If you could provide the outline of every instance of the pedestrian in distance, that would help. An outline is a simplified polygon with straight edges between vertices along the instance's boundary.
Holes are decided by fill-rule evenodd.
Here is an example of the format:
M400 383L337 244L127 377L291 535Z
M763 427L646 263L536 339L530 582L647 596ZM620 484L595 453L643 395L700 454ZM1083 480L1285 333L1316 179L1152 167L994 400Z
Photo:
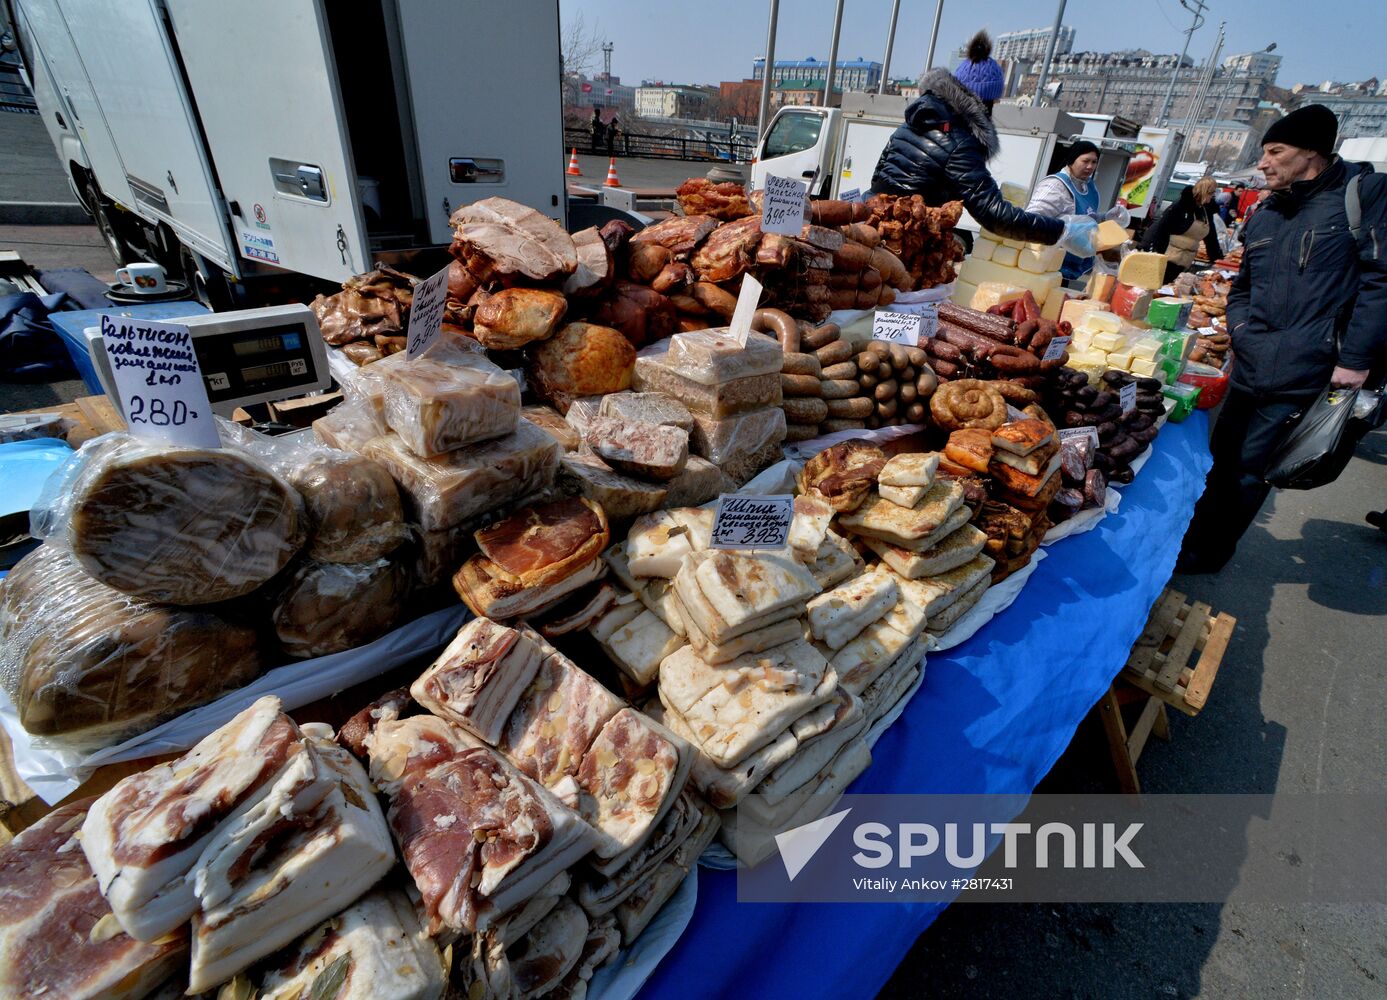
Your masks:
M619 130L619 123L618 119L615 115L607 125L606 136L606 141L607 151L609 156L615 155L615 146Z
M1263 478L1280 444L1325 387L1360 388L1387 363L1387 176L1374 173L1370 164L1348 163L1333 153L1338 124L1330 109L1312 103L1277 120L1264 134L1259 165L1270 193L1247 225L1242 263L1228 298L1227 317L1235 357L1228 396L1212 437L1213 465L1182 546L1176 572L1207 573L1221 570L1272 490Z
M594 106L593 115L590 123L591 139L591 148L594 153L599 152L605 139L606 133L606 127L603 122L600 108Z
M931 70L921 80L921 96L906 106L903 124L894 131L877 163L872 182L872 192L906 196L918 193L931 208L959 199L973 219L984 228L1005 238L1050 245L1059 244L1079 256L1092 256L1097 223L1087 216L1076 215L1057 220L1027 212L1005 200L986 163L1000 151L1000 143L991 116L992 105L1002 96L1003 79L1000 67L990 58L991 40L981 31L969 42L968 57L953 75L944 69Z

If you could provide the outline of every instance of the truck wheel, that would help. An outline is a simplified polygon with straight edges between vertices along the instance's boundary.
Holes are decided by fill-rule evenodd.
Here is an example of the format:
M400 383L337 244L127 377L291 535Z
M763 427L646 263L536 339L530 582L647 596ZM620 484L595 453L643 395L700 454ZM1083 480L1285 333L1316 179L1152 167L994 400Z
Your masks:
M89 179L84 187L84 194L87 204L93 215L93 219L117 265L124 265L136 259L136 257L112 224L109 212L102 199L99 188L94 180Z

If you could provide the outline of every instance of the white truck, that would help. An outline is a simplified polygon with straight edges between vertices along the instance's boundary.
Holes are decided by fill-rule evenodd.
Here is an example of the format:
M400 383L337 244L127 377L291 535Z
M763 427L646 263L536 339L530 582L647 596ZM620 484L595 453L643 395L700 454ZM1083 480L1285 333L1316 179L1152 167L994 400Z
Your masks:
M30 86L71 183L119 261L149 258L195 287L202 300L217 308L298 297L304 276L336 282L371 268L376 260L404 261L410 252L450 242L449 216L457 206L489 196L507 196L565 222L558 1L539 0L507 7L445 0L8 0Z
M893 131L903 123L907 97L849 91L843 95L841 108L798 106L780 108L760 143L751 178L753 188L762 188L767 173L809 181L811 198L848 198L868 195L877 163ZM1062 149L1083 136L1083 122L1053 107L1026 108L998 103L993 113L1002 149L988 166L1006 198L1024 206L1037 181L1062 167ZM1096 179L1103 210L1115 203L1135 144L1103 139ZM959 228L975 234L982 227L965 212Z

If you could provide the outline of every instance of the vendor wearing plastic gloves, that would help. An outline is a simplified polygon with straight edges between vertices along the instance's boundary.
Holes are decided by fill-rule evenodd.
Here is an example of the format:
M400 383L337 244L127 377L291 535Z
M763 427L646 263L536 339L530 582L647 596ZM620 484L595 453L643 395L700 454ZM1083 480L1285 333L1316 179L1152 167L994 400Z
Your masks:
M904 124L894 131L875 168L872 192L906 196L918 193L932 208L960 199L973 219L985 229L1006 238L1049 245L1059 244L1076 256L1092 256L1097 222L1083 214L1052 218L1027 212L1006 201L985 163L1001 149L990 108L1003 93L1003 76L1000 66L990 58L991 42L985 32L979 32L968 45L968 58L953 75L942 69L930 71L921 79L921 95L906 108Z
M1031 213L1058 219L1068 216L1087 215L1096 219L1099 206L1097 187L1091 180L1098 167L1099 153L1097 146L1085 139L1071 145L1066 152L1065 166L1059 171L1042 179L1036 186L1026 210ZM1060 272L1067 279L1079 278L1092 268L1092 257L1079 257L1071 253L1066 255Z

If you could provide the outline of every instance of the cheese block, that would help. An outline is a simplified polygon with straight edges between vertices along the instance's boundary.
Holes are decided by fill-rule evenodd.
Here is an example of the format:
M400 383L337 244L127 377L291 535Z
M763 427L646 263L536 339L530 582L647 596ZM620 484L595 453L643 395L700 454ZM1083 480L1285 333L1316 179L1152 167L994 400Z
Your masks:
M1013 267L1017 266L1020 251L1015 247L1008 245L1004 245L996 248L991 258L992 261L998 264L1009 267Z
M1152 326L1166 330L1174 330L1186 325L1193 305L1191 298L1163 298L1152 301L1145 318Z
M977 286L973 284L960 279L955 282L955 287L950 299L956 304L969 308L977 291Z
M1015 301L1024 295L1025 289L1021 287L1000 282L984 282L979 285L969 305L973 309L979 311L985 311L992 306Z
M1049 276L1033 274L1013 267L1006 267L994 261L983 261L971 259L965 261L960 272L961 279L981 286L983 282L999 282L1003 284L1017 286L1031 290L1039 305L1043 305L1046 297L1054 286Z
M1122 324L1121 318L1110 312L1099 310L1092 310L1082 317L1080 321L1074 324L1076 329L1083 329L1095 334L1109 333L1118 335Z
M1115 275L1093 271L1086 289L1087 295L1093 300L1103 302L1109 302L1113 295L1117 282Z
M1124 348L1110 352L1107 357L1108 362L1111 367L1125 371L1130 370L1133 358L1132 351L1128 348Z
M980 237L974 241L972 254L972 258L985 261L991 260L999 244L991 240L984 237Z
M1154 361L1160 353L1162 346L1162 342L1152 337L1147 336L1134 341L1131 346L1133 360L1143 360Z
M1103 367L1107 366L1107 352L1092 350L1085 350L1071 353L1069 367L1077 368L1094 366Z
M1148 377L1155 377L1157 372L1157 364L1154 360L1148 359L1141 359L1133 357L1129 366L1132 373Z
M1026 244L1024 242L1008 238L1004 238L1000 241L1002 246L1019 250L1024 248Z
M1136 321L1145 319L1153 298L1152 291L1119 283L1113 294L1111 304L1112 312L1123 318Z
M1154 291L1162 287L1167 261L1164 254L1152 252L1135 252L1126 255L1119 266L1118 281L1125 284Z
M1094 332L1092 340L1092 349L1109 353L1121 350L1125 345L1125 338L1118 332Z
M1064 305L1068 300L1062 292L1056 289L1051 291L1041 309L1041 317L1057 323L1061 316L1061 312Z
M995 245L1000 245L1003 241L1003 237L987 230L983 227L979 232L980 238L985 239L991 242Z
M1106 303L1090 299L1070 299L1064 303L1060 315L1060 319L1069 323L1076 329L1080 326L1081 320L1091 312L1106 310Z
M1040 274L1057 271L1062 264L1065 251L1060 247L1031 243L1019 252L1017 266L1021 269L1030 272Z
M1102 252L1121 245L1131 238L1131 233L1112 220L1105 220L1099 224L1093 240L1095 251Z
M1093 334L1090 330L1084 329L1075 329L1071 336L1071 352L1076 353L1090 350Z

